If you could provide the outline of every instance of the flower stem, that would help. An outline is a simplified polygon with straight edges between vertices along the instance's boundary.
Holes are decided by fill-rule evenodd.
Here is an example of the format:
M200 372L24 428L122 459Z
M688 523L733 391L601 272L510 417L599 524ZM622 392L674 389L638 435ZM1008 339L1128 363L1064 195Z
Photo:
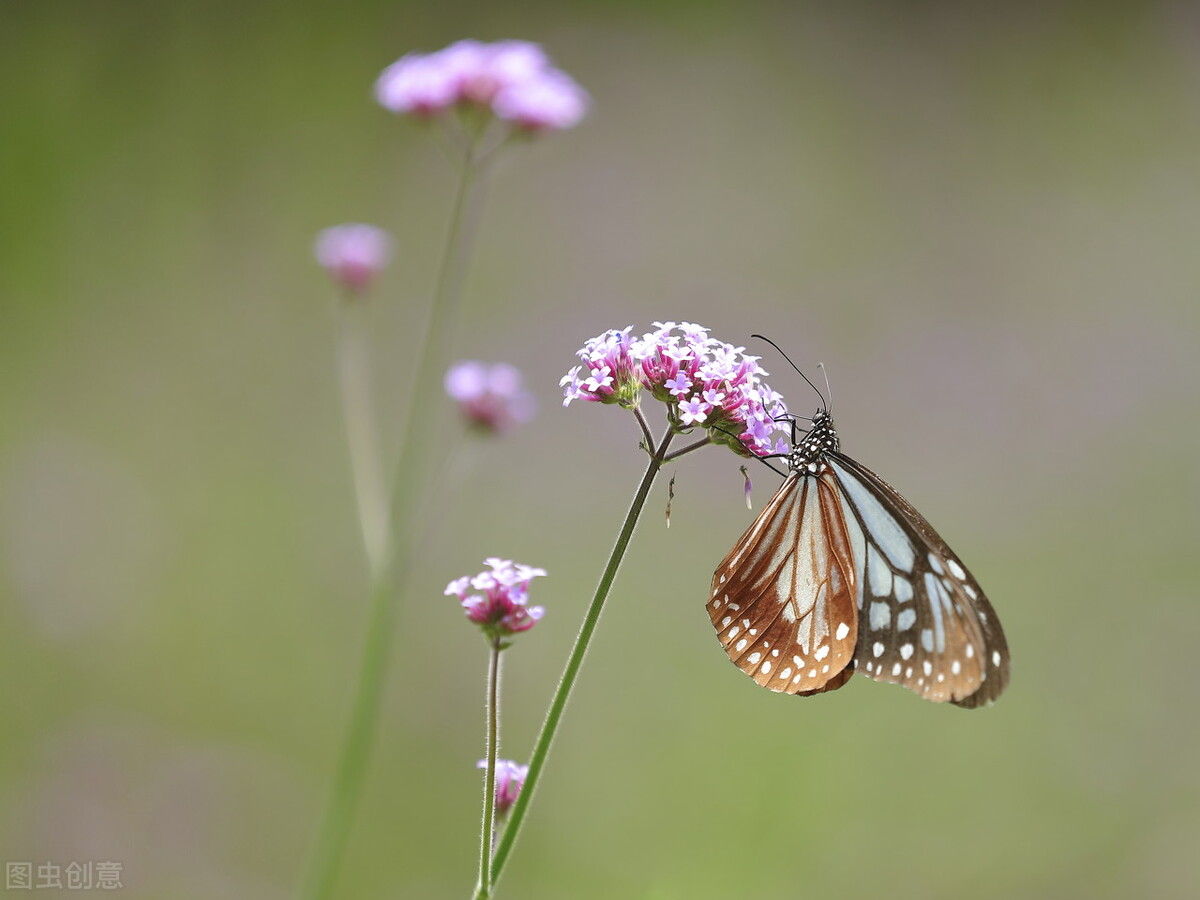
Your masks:
M335 779L317 843L312 853L303 896L312 900L329 896L334 884L358 803L374 737L375 727L388 655L394 608L387 580L380 578L372 592L366 638L361 660L358 685Z
M437 406L425 401L440 394L440 382L448 357L474 221L471 213L478 183L474 141L466 148L433 300L417 342L417 359L401 433L390 519L384 514L391 547L384 546L372 568L370 611L350 718L345 732L333 786L310 859L302 896L310 900L324 900L332 893L359 801L376 734L382 695L393 634L397 581L407 572L413 537L412 521L423 479L424 462L428 461L427 435L438 430L416 411Z
M712 443L711 438L707 436L702 439L696 441L669 454L664 457L664 462L670 462L686 454Z
M547 755L608 595L632 536L654 480L662 466L673 434L669 427L658 446L653 448L649 463L635 494L569 657L532 752L525 781L509 814L507 823L495 851L491 871L492 884L498 880L515 842L544 765ZM476 893L476 900L486 900L487 895Z
M442 381L448 360L451 338L458 319L458 309L462 283L475 222L472 212L473 202L479 183L479 171L475 163L475 143L471 141L465 151L460 170L460 178L453 205L446 242L435 289L433 305L416 340L416 360L411 381L411 389L405 409L396 472L396 483L392 497L392 520L400 531L409 529L426 471L423 463L428 460L429 434L438 433L437 424L428 420L441 406L428 401L441 395ZM406 543L410 535L402 532L396 535L400 543ZM423 425L416 428L419 414Z
M498 748L499 691L501 640L498 636L492 639L488 674L486 712L487 727L486 734L486 769L479 871L479 878L475 896L482 898L491 897L491 869L492 851L495 834L495 773Z
M372 582L378 579L385 561L390 540L388 513L371 392L370 369L370 348L366 324L368 309L360 297L347 296L338 303L337 363L347 434L347 439L361 529Z

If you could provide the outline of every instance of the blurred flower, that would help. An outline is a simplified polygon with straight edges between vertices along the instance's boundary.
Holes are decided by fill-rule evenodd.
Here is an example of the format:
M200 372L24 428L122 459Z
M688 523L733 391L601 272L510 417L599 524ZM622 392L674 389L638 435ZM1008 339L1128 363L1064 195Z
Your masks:
M654 323L657 330L637 339L630 336L633 327L609 331L587 341L578 354L584 365L573 367L559 383L564 387L564 406L577 399L636 408L643 390L667 405L669 418L679 432L702 425L714 443L724 444L740 454L761 456L788 451L789 424L778 419L787 413L782 397L762 380L768 373L759 366L757 357L745 355L743 347L736 347L709 337L707 329L691 323Z
M514 563L508 559L488 558L484 563L491 568L474 576L464 576L451 582L443 594L458 596L469 620L481 626L488 638L502 637L530 629L544 614L544 608L527 606L528 587L533 578L546 575L545 570Z
M507 813L518 797L528 772L528 766L518 764L510 760L497 759L495 769L495 812L497 819L503 818ZM487 760L480 760L476 768L487 769Z
M315 247L315 254L318 261L327 271L336 284L353 294L363 294L374 278L390 261L392 241L390 235L381 229L369 225L352 223L330 227L319 233Z
M588 95L576 82L564 73L553 70L536 79L532 79L509 86L497 94L493 103L493 110L498 117L514 122L517 126L530 131L559 130L573 127L584 117L589 101Z
M533 396L524 388L519 370L506 363L487 364L476 361L464 361L455 364L447 372L444 383L447 393L458 402L461 411L469 424L486 433L501 433L532 419L535 407Z
M524 130L537 131L568 128L578 123L587 109L588 95L569 76L552 65L543 50L535 43L511 40L488 43L464 39L434 53L409 53L385 69L377 80L374 92L379 103L392 112L429 118L459 104L484 109Z

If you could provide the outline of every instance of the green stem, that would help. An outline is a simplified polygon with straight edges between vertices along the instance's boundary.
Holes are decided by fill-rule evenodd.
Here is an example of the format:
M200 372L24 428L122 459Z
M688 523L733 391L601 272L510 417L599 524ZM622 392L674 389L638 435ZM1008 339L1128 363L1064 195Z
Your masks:
M370 369L370 345L366 325L368 310L363 298L349 294L338 303L337 363L351 467L362 534L372 582L377 581L385 562L390 541L388 513L371 392Z
M491 867L492 851L495 834L495 772L498 749L499 690L501 639L497 637L492 639L487 688L486 715L487 724L486 737L486 770L479 870L479 878L476 890L476 897L489 898L491 891Z
M412 543L412 515L418 507L417 495L423 483L421 476L427 456L428 434L438 432L429 423L429 410L441 407L431 399L440 396L442 375L446 364L470 242L473 220L469 214L478 181L474 141L466 148L432 305L417 340L417 359L403 424L389 522L392 547L383 550L373 572L369 618L352 708L331 793L310 860L302 896L308 900L325 900L333 889L356 812L377 729L383 688L394 628L396 581L407 572Z
M338 768L316 847L313 852L303 896L312 900L329 896L334 884L361 793L371 749L386 667L395 607L386 579L380 579L372 593L365 645L362 654L357 690L349 724L347 728Z
M608 595L630 541L654 480L662 466L673 432L668 428L659 445L651 448L651 458L634 497L571 652L534 747L523 787L510 811L507 824L496 848L491 869L491 882L497 882L519 833L524 817L542 771L547 755ZM476 893L476 900L485 900L486 896Z
M475 146L473 142L467 147L462 161L460 181L454 199L445 248L436 283L433 305L416 340L416 361L411 380L411 390L406 404L396 471L396 483L392 497L392 519L398 531L411 527L410 517L417 505L430 443L428 435L440 433L430 418L442 409L442 404L431 402L442 395L442 385L450 349L451 337L458 319L458 310L462 284L474 221L470 214L479 172L474 160ZM402 543L407 543L408 533L399 533L394 536ZM418 418L422 423L422 427L413 427Z

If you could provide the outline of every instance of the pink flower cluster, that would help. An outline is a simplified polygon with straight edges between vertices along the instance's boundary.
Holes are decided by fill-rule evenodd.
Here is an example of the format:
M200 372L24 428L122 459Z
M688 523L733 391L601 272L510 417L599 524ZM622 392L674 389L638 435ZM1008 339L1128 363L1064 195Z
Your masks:
M520 372L515 367L505 363L488 364L476 361L465 361L454 364L447 372L444 383L447 392L458 404L463 415L471 426L488 433L502 433L531 419L535 409L534 397L524 388Z
M469 620L479 625L489 637L501 637L530 629L544 614L544 608L527 606L528 588L533 578L546 575L545 570L514 563L508 559L488 558L484 562L491 569L472 576L464 576L449 583L443 594L458 596Z
M502 759L497 759L495 770L495 813L497 818L503 818L515 802L523 785L528 773L528 766L518 764L510 760ZM477 768L486 769L487 760L479 760Z
M352 294L360 294L366 291L372 281L390 260L392 243L390 235L381 229L365 224L349 223L328 228L319 233L315 246L315 254L319 263L324 267L335 283Z
M669 420L682 432L698 425L707 429L712 442L725 444L741 454L763 456L788 450L789 424L779 418L787 413L781 396L762 380L768 373L759 367L758 358L744 354L744 349L710 338L707 329L691 323L655 322L656 330L637 339L631 336L632 327L607 332L589 340L578 353L584 365L573 367L559 383L564 386L564 406L576 399L635 407L643 390L668 405Z
M512 40L487 43L464 39L433 53L409 53L387 68L375 83L377 101L392 112L429 118L455 106L480 107L528 132L570 128L581 120L588 106L589 96L574 80L553 65L538 44Z

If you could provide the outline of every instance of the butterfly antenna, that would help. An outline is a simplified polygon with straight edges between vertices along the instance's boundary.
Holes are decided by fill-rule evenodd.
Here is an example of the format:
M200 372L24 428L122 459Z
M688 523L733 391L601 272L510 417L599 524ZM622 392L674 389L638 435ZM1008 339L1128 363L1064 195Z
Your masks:
M828 410L828 405L825 396L815 384L810 380L775 342L761 334L752 334L751 337L763 340L772 346L813 389L818 395L821 400L823 409Z
M823 363L818 363L818 367L822 370L826 384L826 389L829 402L829 409L831 413L832 401L832 392L827 369Z

